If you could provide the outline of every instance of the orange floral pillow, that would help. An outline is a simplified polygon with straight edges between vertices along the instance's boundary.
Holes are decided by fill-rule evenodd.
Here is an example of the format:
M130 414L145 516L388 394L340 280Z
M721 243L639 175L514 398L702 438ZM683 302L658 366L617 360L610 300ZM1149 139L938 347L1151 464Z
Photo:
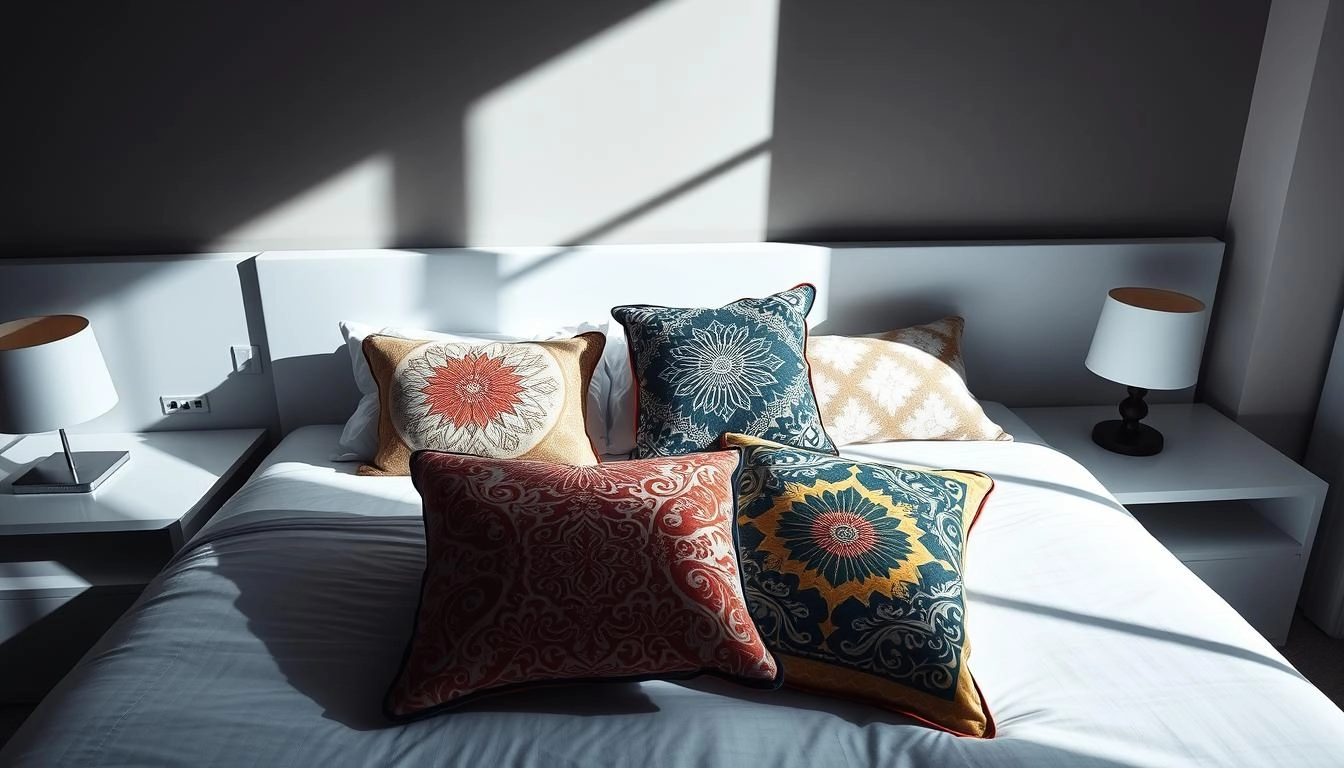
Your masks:
M374 459L357 470L361 475L407 475L412 451L432 449L496 458L523 458L577 465L594 465L598 460L585 428L586 394L605 342L603 333L590 332L567 339L527 342L462 342L414 340L376 334L366 337L361 346L379 391L378 447Z
M936 322L867 336L810 336L806 352L822 424L836 445L898 440L1012 440L1011 436L988 417L966 386L960 347L964 320L959 317L948 317Z

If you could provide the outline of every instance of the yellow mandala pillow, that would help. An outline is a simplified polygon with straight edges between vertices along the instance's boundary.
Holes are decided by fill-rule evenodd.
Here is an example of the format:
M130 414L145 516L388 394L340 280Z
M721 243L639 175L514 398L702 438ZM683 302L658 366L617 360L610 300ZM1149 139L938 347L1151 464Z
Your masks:
M969 669L970 644L966 631L966 601L963 580L967 536L994 484L988 476L976 472L915 470L856 461L731 433L723 437L723 445L743 449L738 502L739 551L748 607L765 643L781 661L786 686L874 703L959 735L990 737L995 723Z

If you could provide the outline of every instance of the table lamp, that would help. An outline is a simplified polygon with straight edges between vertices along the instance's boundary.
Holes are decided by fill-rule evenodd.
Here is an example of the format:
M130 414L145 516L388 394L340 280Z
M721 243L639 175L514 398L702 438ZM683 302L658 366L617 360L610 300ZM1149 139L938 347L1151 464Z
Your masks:
M1108 292L1086 360L1087 368L1105 378L1127 386L1128 396L1119 405L1120 420L1103 421L1095 425L1091 437L1097 445L1117 453L1134 456L1151 456L1163 449L1163 436L1158 430L1140 422L1149 413L1144 398L1150 390L1172 390L1193 386L1197 380L1208 321L1208 312L1202 301L1181 293L1156 288L1120 287Z
M59 430L63 453L50 455L12 483L14 494L91 492L128 459L126 451L71 452L65 428L91 420L111 409L119 400L89 321L77 315L54 315L21 319L0 323L0 433L29 434Z

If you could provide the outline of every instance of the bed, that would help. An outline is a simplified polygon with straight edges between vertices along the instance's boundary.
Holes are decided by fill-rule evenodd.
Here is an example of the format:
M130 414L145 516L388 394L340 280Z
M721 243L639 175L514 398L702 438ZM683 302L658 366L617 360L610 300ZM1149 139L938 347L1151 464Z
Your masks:
M680 680L575 683L483 698L441 715L404 723L389 721L382 704L412 632L426 563L422 499L409 477L359 475L355 463L333 460L343 427L320 420L324 408L347 415L354 404L348 391L328 403L286 404L286 393L297 395L303 377L331 361L304 359L288 371L276 349L292 342L296 360L323 348L339 362L347 348L324 340L304 351L290 321L266 312L285 437L244 486L150 585L140 599L39 707L0 754L2 765L179 765L854 766L953 765L982 766L1339 765L1344 753L1344 715L1235 612L1147 533L1083 467L1046 445L1006 408L987 400L979 405L1013 440L904 440L841 445L840 456L864 464L971 469L993 477L994 487L969 536L963 577L973 673L997 727L991 739L952 735L887 708L790 689L757 690L709 676ZM349 305L310 311L292 296L282 314L326 324ZM273 308L282 282L270 282Z
M975 673L999 725L994 739L958 738L870 706L784 690L761 693L716 680L581 685L497 698L446 716L391 726L380 712L380 700L396 669L415 609L424 560L419 498L407 478L355 476L352 465L327 460L339 426L308 426L289 434L247 484L47 700L0 755L9 765L686 765L971 765L975 766L1196 765L1338 765L1344 750L1344 716L1257 633L1144 531L1081 466L1031 439L1030 432L1001 411L990 411L1020 439L1010 442L857 445L844 453L865 460L982 468L998 481L993 505L975 529L966 578Z

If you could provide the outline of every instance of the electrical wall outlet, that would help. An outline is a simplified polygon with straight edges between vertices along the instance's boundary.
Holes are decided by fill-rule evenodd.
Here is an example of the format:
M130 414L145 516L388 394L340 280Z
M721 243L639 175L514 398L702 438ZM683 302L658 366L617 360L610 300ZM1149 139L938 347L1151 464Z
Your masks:
M183 413L210 413L210 406L207 396L203 395L193 396L160 396L160 402L163 415L169 415Z

